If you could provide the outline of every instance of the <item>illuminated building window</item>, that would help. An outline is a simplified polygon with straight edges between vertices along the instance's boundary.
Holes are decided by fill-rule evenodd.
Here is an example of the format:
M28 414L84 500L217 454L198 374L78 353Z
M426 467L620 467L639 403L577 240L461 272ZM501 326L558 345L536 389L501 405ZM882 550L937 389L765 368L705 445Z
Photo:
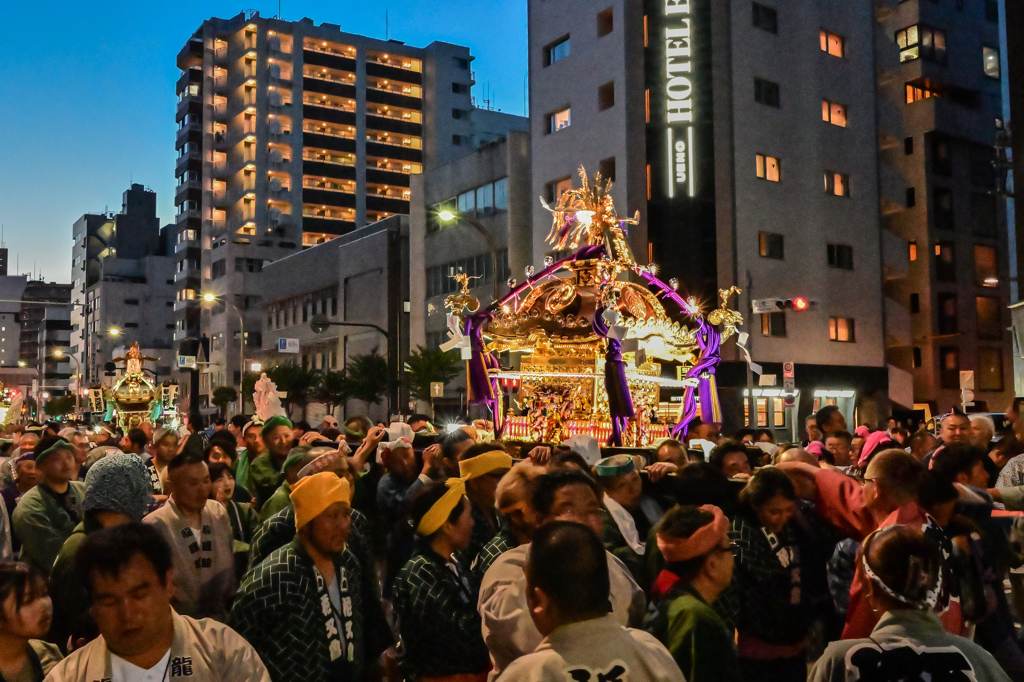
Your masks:
M946 39L944 31L936 29L923 25L914 25L896 32L895 39L900 50L900 63L911 61L919 58L940 63L946 63Z
M917 242L913 240L908 242L908 261L917 261Z
M755 159L756 165L756 173L757 177L772 182L780 182L781 177L780 164L780 160L776 157L766 156L761 154L757 154Z
M829 336L830 340L838 342L855 342L855 320L852 318L829 317Z
M826 100L822 100L822 117L823 121L827 122L840 127L847 127L847 110L846 106L838 103Z
M983 57L983 71L985 76L995 79L1000 79L1000 54L998 49L984 45L982 49Z
M926 84L920 83L907 83L905 87L906 89L906 103L908 104L934 97L940 96L938 90L933 88Z
M549 66L569 56L570 52L570 36L566 36L544 48L544 66Z
M569 127L571 123L571 107L565 107L565 108L548 115L547 118L548 119L547 132L550 133L556 132Z
M547 200L551 203L556 202L564 192L572 188L572 177L567 177L561 179L549 182L546 187Z
M826 170L824 173L824 185L825 193L837 196L849 197L849 175Z
M823 29L820 32L820 49L825 52L833 56L842 58L845 57L845 41L843 37Z

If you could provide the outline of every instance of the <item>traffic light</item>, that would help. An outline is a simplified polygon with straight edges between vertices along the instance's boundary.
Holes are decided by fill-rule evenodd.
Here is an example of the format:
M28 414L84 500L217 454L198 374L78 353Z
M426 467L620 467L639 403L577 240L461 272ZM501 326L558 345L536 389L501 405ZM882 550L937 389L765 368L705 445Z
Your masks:
M781 311L792 310L798 312L805 311L817 305L817 301L801 296L797 296L789 298L779 298L755 299L752 303L753 313L758 314L771 313Z

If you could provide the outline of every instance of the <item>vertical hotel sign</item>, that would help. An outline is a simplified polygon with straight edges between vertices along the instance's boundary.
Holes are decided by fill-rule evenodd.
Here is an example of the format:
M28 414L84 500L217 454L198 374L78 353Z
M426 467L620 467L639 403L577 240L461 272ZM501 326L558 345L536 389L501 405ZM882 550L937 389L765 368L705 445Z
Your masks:
M693 104L693 64L691 44L692 34L691 0L663 0L665 16L665 63L664 86L666 94L667 178L667 193L669 198L675 197L677 193L695 197L693 134L694 115Z

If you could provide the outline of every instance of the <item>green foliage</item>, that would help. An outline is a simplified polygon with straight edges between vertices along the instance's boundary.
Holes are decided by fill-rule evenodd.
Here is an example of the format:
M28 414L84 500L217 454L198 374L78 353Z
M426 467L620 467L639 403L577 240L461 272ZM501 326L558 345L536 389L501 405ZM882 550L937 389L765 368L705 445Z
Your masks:
M347 366L349 397L365 402L367 406L379 403L381 399L388 391L390 379L387 359L380 355L376 349L370 353L362 355L354 355L349 358Z
M336 407L345 403L349 396L349 379L347 371L324 370L319 372L319 381L310 394L313 400L324 404L328 415L334 416Z
M435 382L441 382L446 384L461 374L463 362L458 353L441 351L440 349L426 349L418 345L416 351L412 352L405 364L404 381L411 397L419 400L430 401L430 383Z
M45 410L46 414L52 417L64 416L73 413L75 409L75 395L68 395L49 400L45 405Z

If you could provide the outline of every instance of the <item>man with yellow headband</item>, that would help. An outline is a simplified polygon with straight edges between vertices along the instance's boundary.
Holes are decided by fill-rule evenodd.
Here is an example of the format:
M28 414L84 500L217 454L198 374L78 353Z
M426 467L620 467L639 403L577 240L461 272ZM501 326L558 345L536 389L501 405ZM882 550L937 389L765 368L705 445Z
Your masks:
M272 553L246 576L231 612L230 624L254 646L276 682L297 682L362 679L365 657L363 631L364 610L375 606L361 603L363 572L358 560L346 547L351 515L351 490L348 480L326 471L298 480L290 494L295 516L296 539Z
M473 531L469 546L461 556L464 567L471 568L477 556L484 546L493 539L500 529L498 516L495 506L496 489L503 476L508 473L512 465L512 459L499 444L492 443L473 446L465 454L466 458L459 461L460 477L465 483L466 495L471 504L471 511L474 522Z

